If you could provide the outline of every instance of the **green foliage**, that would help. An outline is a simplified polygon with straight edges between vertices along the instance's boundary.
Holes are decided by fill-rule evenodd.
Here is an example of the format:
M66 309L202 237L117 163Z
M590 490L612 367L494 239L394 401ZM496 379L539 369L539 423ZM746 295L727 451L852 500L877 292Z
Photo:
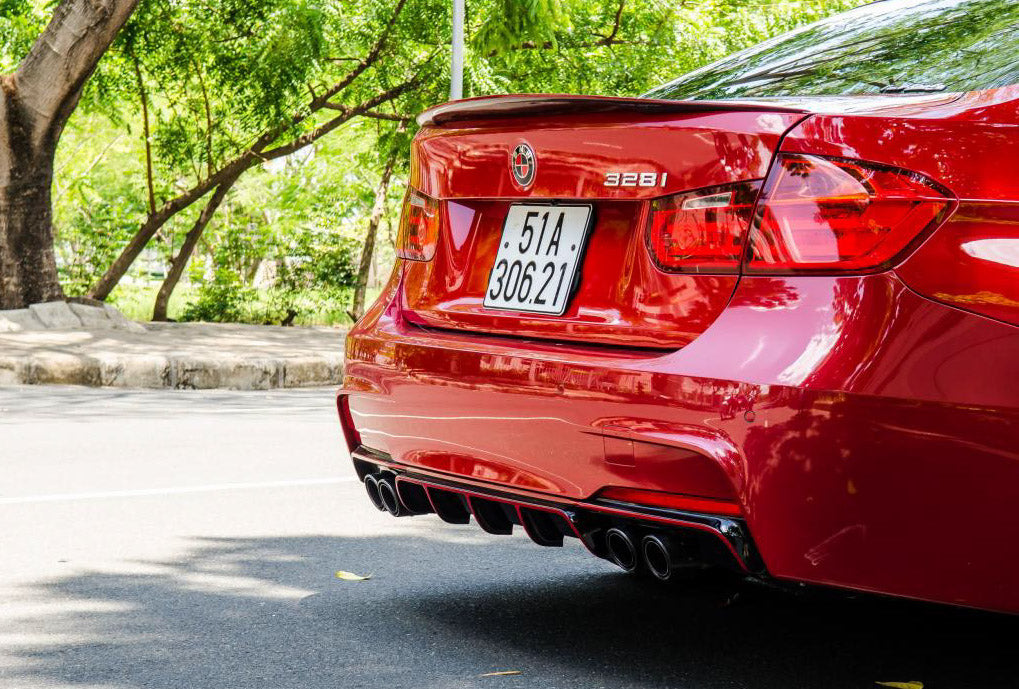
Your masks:
M58 151L53 197L59 271L66 293L73 296L82 295L114 258L145 216L144 175L140 142L110 123L104 116L84 115L73 120ZM162 243L153 245L160 258L166 257Z
M180 319L186 321L235 322L243 320L245 305L255 299L255 290L245 286L236 272L224 267L217 269L212 279L201 283L196 301L186 306Z
M152 317L153 306L159 287L159 283L146 283L122 282L111 294L107 301L114 306L129 319L141 321L147 320ZM197 299L197 285L188 283L180 285L174 292L168 304L168 317L172 320L180 320L183 310Z
M547 43L553 48L556 44L559 33L569 29L570 18L562 0L497 0L487 9L486 17L477 28L472 40L473 44L480 53L487 54L521 47L526 44L543 45Z
M108 192L123 184L113 183L99 190L93 180L88 180L77 190L79 198L92 197L93 203L74 208L68 223L62 227L60 253L62 260L59 267L59 274L67 294L72 296L83 295L96 278L114 259L137 225L137 218L142 209L137 198Z
M287 323L304 314L323 310L333 305L341 309L348 302L355 275L361 245L357 239L336 234L302 231L283 245L275 247L278 252L275 263L276 274L271 286L264 293L264 304L259 308L253 303L249 304L247 320L266 323ZM248 302L256 302L252 294L248 293ZM217 269L216 278L223 269Z
M862 4L866 0L781 0L749 3L742 0L701 0L697 2L663 2L659 0L562 0L558 2L519 3L512 0L495 0L474 14L486 17L477 27L468 57L467 90L470 95L518 92L592 93L610 95L637 95L693 69L788 30L836 12ZM518 6L510 15L523 17L507 26L499 25L503 4ZM544 11L534 18L524 7Z
M204 237L212 250L196 257L191 264L191 279L207 297L201 310L192 310L184 316L193 319L221 320L214 306L229 306L232 317L247 322L280 323L291 318L301 323L314 314L332 321L344 320L360 255L364 215L372 201L376 175L372 167L372 148L379 139L374 126L364 123L321 143L302 157L296 156L278 166L258 171L238 185ZM243 290L219 276L223 271L241 277ZM388 243L383 252L392 254Z
M377 62L332 98L338 107L352 106L419 73L418 86L376 110L408 117L447 97L450 23L449 0L410 0L390 27L397 0L330 1L319 0L143 0L90 81L60 144L55 192L55 217L62 276L70 293L80 293L97 278L148 214L150 185L156 206L205 178L269 130L282 142L321 125L337 112L329 109L305 119L309 103L360 63L384 34L387 38ZM310 316L340 318L346 306L381 168L392 152L398 153L397 175L378 242L380 274L393 256L391 234L408 170L407 154L415 124L356 119L305 150L248 171L230 192L198 245L181 288L198 292L187 318L281 322L295 310L297 323ZM517 92L637 94L707 62L860 0L781 0L749 3L739 0L472 0L468 2L465 95ZM36 0L0 0L0 68L11 69L21 59L53 9ZM194 207L164 225L131 276L142 281L175 254L199 210ZM145 124L150 132L152 178L147 179ZM276 277L271 287L258 280L267 270Z
M285 122L307 96L307 86L322 70L326 47L324 22L329 18L317 2L298 0L222 0L181 3L164 0L143 0L85 93L90 103L117 118L138 117L142 98L147 99L161 198L180 175L199 179L250 142L252 138L267 127Z
M47 18L46 8L38 6L30 0L0 0L0 73L12 71L21 59L28 51L36 37L42 29Z

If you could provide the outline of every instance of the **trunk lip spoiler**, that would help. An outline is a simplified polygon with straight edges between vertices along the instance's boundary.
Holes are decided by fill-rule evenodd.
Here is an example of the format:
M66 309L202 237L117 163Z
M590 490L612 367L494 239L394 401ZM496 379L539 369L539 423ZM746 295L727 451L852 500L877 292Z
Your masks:
M967 109L966 93L949 93L902 95L881 95L867 94L843 96L787 96L752 99L710 100L677 100L560 94L520 94L485 96L447 102L425 110L416 118L419 126L441 126L450 122L503 118L517 116L600 113L671 113L746 112L841 115L871 115L909 117L944 117L952 115L959 109Z
M808 113L808 109L785 104L751 100L709 101L647 99L634 97L593 96L562 94L514 94L510 95L484 96L447 102L427 109L417 116L416 120L419 126L439 126L451 122L478 119L490 119L521 115L628 112L633 113L668 113L734 111L746 111Z

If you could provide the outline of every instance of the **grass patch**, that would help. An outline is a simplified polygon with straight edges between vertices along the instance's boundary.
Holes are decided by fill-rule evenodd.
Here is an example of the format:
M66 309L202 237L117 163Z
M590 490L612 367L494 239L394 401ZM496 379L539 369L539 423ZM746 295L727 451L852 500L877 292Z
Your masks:
M108 301L130 319L138 321L146 322L151 320L154 304L161 282L130 284L121 283L113 290ZM167 310L168 318L172 320L178 320L186 305L197 298L198 286L191 284L182 284L177 287L171 296Z
M312 291L295 295L292 300L293 306L298 312L292 324L299 325L342 326L353 324L347 313L351 301L351 293L347 292L339 298L328 298L322 293ZM161 283L139 284L127 284L121 283L110 295L109 302L130 319L145 322L150 320L155 299ZM273 307L273 295L269 289L255 290L253 299L246 299L240 306L238 315L229 322L257 324L279 324L279 319L274 320L269 317L279 311ZM187 308L198 300L199 286L195 284L182 284L176 288L168 305L168 318L178 322ZM365 303L371 306L381 291L381 287L368 287Z

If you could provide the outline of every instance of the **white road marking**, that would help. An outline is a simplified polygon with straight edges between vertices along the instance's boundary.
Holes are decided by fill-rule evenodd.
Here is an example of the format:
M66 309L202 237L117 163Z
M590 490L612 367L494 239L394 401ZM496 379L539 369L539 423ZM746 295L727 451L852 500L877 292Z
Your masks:
M52 502L107 499L187 494L237 490L329 485L358 481L356 477L327 477L317 478L241 483L218 484L99 492L83 493L72 493L0 498L0 506Z

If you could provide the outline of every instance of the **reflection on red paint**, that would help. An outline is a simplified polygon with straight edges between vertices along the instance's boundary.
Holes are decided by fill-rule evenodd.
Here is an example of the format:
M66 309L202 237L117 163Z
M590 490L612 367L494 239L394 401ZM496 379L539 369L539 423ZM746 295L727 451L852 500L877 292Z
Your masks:
M962 205L949 223L940 229L907 261L897 271L911 287L928 296L951 305L1019 325L1019 204L996 202L967 202Z
M742 511L739 505L726 501L695 496L627 488L609 487L600 491L596 497L601 499L624 502L639 505L666 508L708 514L713 514L731 516L740 516Z

